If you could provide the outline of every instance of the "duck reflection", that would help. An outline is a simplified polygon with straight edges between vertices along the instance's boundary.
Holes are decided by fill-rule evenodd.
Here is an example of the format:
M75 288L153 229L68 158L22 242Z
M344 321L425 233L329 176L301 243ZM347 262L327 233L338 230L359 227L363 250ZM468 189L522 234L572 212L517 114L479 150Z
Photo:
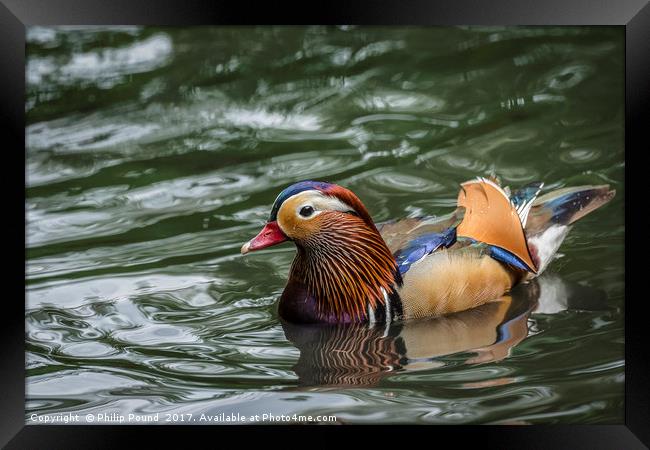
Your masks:
M554 275L547 274L524 285L517 286L507 296L473 309L442 317L392 323L388 326L378 325L371 327L367 324L305 325L282 323L285 335L300 351L300 357L294 369L302 386L326 385L333 386L346 386L373 385L390 372L425 370L445 365L438 357L459 353L467 353L466 364L478 364L502 360L508 356L511 349L528 336L528 320L532 312L553 313L568 309L585 309L596 310L604 308L606 297L602 291L568 282Z

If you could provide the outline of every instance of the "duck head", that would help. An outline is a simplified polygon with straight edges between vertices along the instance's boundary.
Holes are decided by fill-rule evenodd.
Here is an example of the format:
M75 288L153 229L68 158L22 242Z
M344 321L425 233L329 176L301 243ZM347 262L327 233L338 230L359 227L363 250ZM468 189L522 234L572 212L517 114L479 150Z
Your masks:
M297 248L297 254L292 264L288 282L280 302L280 316L294 322L354 322L366 320L377 309L381 309L390 295L396 295L395 287L402 283L395 259L381 237L367 210L357 196L349 190L331 183L311 181L302 181L283 190L274 202L269 219L258 235L241 247L242 254L262 249L287 241L293 241Z

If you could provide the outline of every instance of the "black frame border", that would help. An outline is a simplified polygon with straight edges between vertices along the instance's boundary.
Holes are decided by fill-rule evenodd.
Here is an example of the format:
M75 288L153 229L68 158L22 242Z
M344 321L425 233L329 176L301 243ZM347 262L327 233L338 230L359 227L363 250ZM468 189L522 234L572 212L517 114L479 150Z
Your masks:
M365 428L364 438L377 438L384 429L398 442L400 432L417 433L436 442L448 438L463 444L479 443L490 448L567 448L578 449L647 448L650 443L650 377L644 344L648 331L641 298L633 298L630 280L641 279L642 266L633 264L627 243L642 242L645 223L643 188L636 189L631 185L644 179L631 173L643 170L643 165L631 163L650 148L647 129L650 100L650 6L647 0L620 0L613 2L582 0L457 0L453 1L413 0L403 3L398 0L338 0L305 2L301 5L268 1L153 0L0 0L0 124L6 154L16 159L16 168L2 177L3 200L13 208L5 214L4 224L16 237L7 241L19 255L24 251L25 202L25 170L17 167L25 162L25 27L33 25L209 25L296 24L432 25L620 25L625 27L626 38L625 135L625 155L626 205L635 205L625 208L626 236L625 264L626 268L625 339L625 425L572 425L500 426L377 427ZM0 445L10 448L108 448L146 432L148 443L164 442L173 433L178 433L194 442L200 437L214 437L215 428L198 426L100 426L96 425L26 426L24 422L25 377L24 304L18 300L24 296L25 267L7 258L5 277L11 286L5 293L5 307L12 312L0 325L1 340L0 402L4 410L0 422ZM221 426L218 430L220 440L232 432L242 435L257 432L282 438L290 432L294 441L327 434L340 439L359 427L272 427L256 425L243 428Z

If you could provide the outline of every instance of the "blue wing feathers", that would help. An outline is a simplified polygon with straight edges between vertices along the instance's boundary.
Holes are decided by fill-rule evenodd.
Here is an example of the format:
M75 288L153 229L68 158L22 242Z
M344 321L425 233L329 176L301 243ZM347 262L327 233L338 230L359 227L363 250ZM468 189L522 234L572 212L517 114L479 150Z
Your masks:
M521 270L528 271L533 271L522 260L510 252L497 246L489 245L490 255L493 259L510 265Z
M406 247L398 251L395 255L399 270L402 275L408 271L411 265L442 247L448 248L456 242L456 228L452 227L440 233L429 233L418 237L409 242Z
M512 253L500 247L492 245L477 241L473 239L468 239L475 245L481 246L487 249L489 256L498 261L509 265L521 270L532 272L533 270L523 261L518 257Z

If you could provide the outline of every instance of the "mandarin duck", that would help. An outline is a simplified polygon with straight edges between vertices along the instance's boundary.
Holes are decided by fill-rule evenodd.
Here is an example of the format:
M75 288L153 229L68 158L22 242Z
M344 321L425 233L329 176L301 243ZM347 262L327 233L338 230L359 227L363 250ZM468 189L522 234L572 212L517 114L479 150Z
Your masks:
M242 255L292 240L297 249L279 305L279 315L284 320L296 323L389 323L393 321L439 316L475 308L500 298L519 283L529 281L544 271L574 223L613 198L616 192L607 185L565 188L539 196L543 183L531 183L511 193L494 178L478 178L461 184L455 211L443 217L408 218L376 225L361 200L350 190L332 183L315 181L302 181L285 188L274 201L268 221L259 234L241 247Z

